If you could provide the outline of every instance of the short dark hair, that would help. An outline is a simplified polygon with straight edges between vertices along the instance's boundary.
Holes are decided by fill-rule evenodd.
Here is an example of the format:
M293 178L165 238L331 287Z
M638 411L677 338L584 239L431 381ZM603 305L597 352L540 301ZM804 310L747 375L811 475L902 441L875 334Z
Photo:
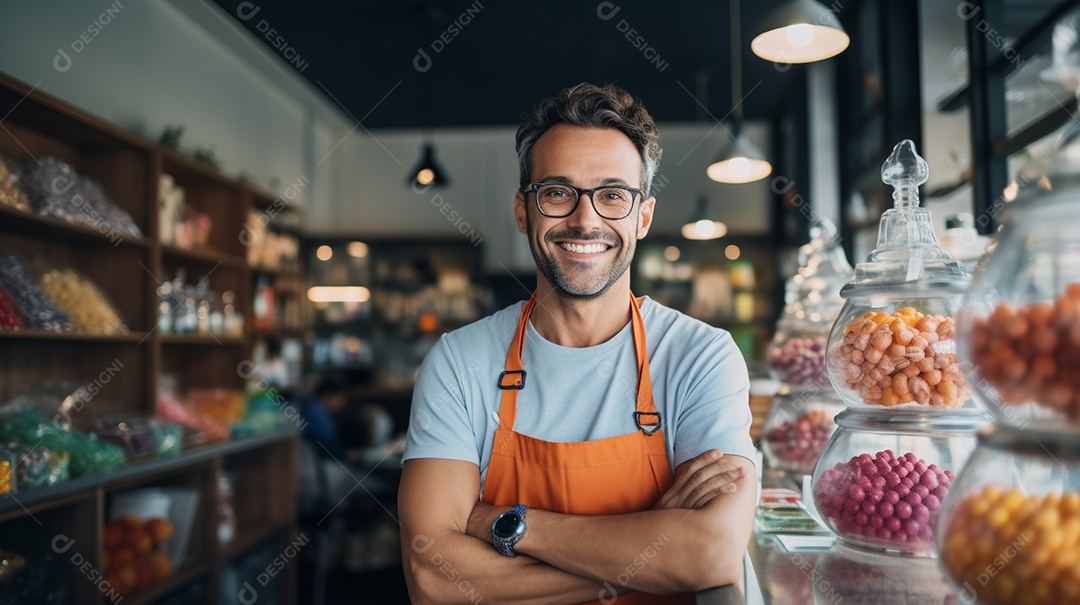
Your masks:
M659 134L655 123L642 102L620 87L613 85L598 86L588 83L581 83L543 100L533 109L523 115L524 121L516 133L516 148L519 160L520 190L524 191L531 181L531 158L534 144L547 130L560 123L592 128L614 128L625 134L634 144L642 159L642 187L644 196L649 197L652 182L657 170L662 151L659 145Z

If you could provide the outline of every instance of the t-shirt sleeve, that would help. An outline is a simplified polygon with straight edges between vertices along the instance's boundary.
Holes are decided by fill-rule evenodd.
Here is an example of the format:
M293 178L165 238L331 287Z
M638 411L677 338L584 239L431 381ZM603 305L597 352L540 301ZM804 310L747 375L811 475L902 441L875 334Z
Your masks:
M478 448L465 400L464 390L460 377L462 373L444 334L430 351L421 366L414 389L403 461L416 458L435 458L460 460L480 464Z
M697 358L689 376L689 386L678 416L673 454L676 466L710 449L718 449L727 454L743 456L754 462L757 456L749 432L752 420L749 404L749 377L745 360L729 334L723 331Z

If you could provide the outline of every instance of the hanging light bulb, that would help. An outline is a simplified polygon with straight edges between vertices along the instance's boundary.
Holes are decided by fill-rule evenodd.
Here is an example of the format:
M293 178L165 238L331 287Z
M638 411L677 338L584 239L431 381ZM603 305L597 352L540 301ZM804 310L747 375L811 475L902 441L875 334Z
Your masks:
M739 6L739 0L733 0L731 4L732 82L732 116L730 132L732 137L726 146L722 148L718 157L707 169L707 176L714 181L733 184L741 184L760 180L771 174L772 165L764 159L764 154L745 137L742 131L742 97L741 48Z
M835 56L846 49L850 43L850 39L839 20L828 7L814 0L792 0L771 13L764 21L759 34L751 41L751 48L756 55L766 60L787 64L815 62Z
M410 183L424 187L429 186L445 186L449 184L449 179L446 175L445 171L439 166L434 156L434 145L431 143L425 143L423 147L422 156L420 161L411 173Z
M740 124L735 124L734 136L729 143L721 152L717 160L707 168L707 176L714 181L732 184L741 184L756 181L764 178L771 174L772 164L762 158L763 154L742 134Z
M681 235L687 239L696 240L706 240L724 237L728 230L726 224L720 221L713 220L709 211L708 199L704 196L699 196L695 213L686 224L681 227Z

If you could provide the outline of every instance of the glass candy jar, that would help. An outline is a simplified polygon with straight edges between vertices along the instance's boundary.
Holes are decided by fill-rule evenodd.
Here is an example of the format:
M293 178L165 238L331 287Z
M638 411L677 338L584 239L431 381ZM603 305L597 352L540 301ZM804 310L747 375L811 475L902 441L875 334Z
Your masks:
M784 385L774 397L763 426L761 445L769 468L804 474L811 474L817 461L835 428L833 417L844 408L843 402L836 398L831 389L823 390L794 390Z
M938 511L954 477L975 446L975 432L989 421L988 415L979 410L957 410L947 416L922 408L888 410L864 408L848 408L835 417L837 428L818 461L812 479L812 490L815 506L825 524L836 534L838 542L853 548L893 555L925 557L933 555L933 536Z
M955 315L970 279L970 267L952 259L937 243L929 210L919 207L918 186L929 178L926 163L918 156L911 141L906 140L897 145L882 168L882 180L894 187L894 207L882 214L876 249L856 268L852 280L840 291L846 302L832 328L827 346L827 368L833 386L848 406L896 406L933 408L939 410L962 407L970 401L970 389L957 357Z
M815 605L841 605L842 603L884 605L942 604L952 602L955 598L951 587L944 578L937 561L929 558L919 559L889 557L850 549L839 544L821 555L813 571Z
M818 389L829 386L829 380L825 367L825 351L829 330L845 301L838 294L853 272L839 243L835 226L827 219L820 219L811 226L812 240L799 249L799 270L785 285L785 305L768 353L769 363L775 377L783 383L793 387Z
M1076 228L1077 211L1076 200L1080 190L1080 167L1057 166L1063 172L1040 178L1038 187L1028 187L1008 208L996 246L978 267L960 315L960 352L971 380L982 399L988 402L998 422L1017 426L1080 433L1080 230Z
M937 543L941 565L964 603L1003 604L1014 603L1049 604L1080 603L1080 442L1072 435L997 425L979 433L977 448L954 482L941 510Z

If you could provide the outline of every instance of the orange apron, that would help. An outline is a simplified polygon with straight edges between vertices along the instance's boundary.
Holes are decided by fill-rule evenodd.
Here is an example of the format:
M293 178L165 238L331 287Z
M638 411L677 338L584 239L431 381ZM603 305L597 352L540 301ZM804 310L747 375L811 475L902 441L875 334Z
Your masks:
M633 417L640 430L621 436L582 442L549 442L514 432L517 392L525 387L526 374L521 359L528 320L536 302L535 291L522 311L514 338L508 352L505 371L500 375L499 386L502 391L499 415L500 426L496 431L482 499L487 504L509 507L522 503L542 510L579 515L617 514L649 510L674 481L667 455L661 421L653 400L643 321L637 301L632 295L632 324L638 369L637 402ZM695 603L694 595L676 595L660 596L637 592L618 596L618 605ZM610 603L610 592L603 593Z

